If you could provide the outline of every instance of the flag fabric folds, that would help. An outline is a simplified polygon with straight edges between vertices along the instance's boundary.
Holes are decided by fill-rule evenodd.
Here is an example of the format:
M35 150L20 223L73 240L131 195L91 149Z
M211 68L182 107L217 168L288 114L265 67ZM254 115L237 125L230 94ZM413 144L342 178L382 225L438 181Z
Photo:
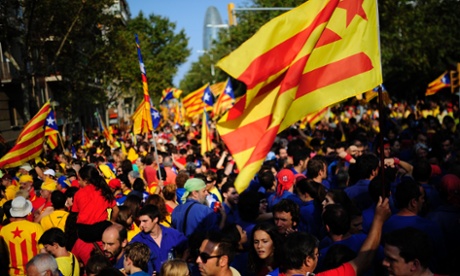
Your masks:
M212 141L211 136L210 121L209 116L206 110L204 108L203 113L202 121L201 138L201 155L204 156L206 152L212 150Z
M447 87L450 87L451 83L449 73L450 72L446 71L444 73L429 84L425 94L427 96L433 95L437 93L440 90Z
M204 91L202 100L205 105L212 107L214 104L214 97L211 90L209 84L205 89Z
M274 19L262 27L256 34L228 56L222 59L217 65L231 76L245 83L248 91L221 119L217 126L219 133L232 154L240 171L235 186L239 192L243 191L260 167L270 149L277 134L305 116L332 104L371 89L382 83L376 8L376 0L311 0Z
M82 136L81 141L82 146L86 146L84 147L89 148L91 147L91 142L83 128L82 129Z
M113 143L114 141L114 139L108 128L107 128L100 115L96 111L95 115L98 122L99 130L103 135L105 138L107 142Z
M230 109L235 101L235 98L233 88L231 83L230 78L225 82L225 85L223 90L220 94L214 106L214 118L217 118L224 114L228 109Z
M5 155L0 160L0 168L6 168L17 167L28 161L37 157L42 153L45 131L45 122L51 109L50 104L48 100L33 118L25 125L23 130L16 141L15 146Z
M159 111L152 107L151 108L151 117L152 119L153 129L157 129L160 124L161 118Z
M175 88L167 88L162 91L162 97L160 100L160 104L162 104L170 100L174 99L178 99L182 93L182 90Z
M205 89L210 85L208 84L207 84L202 87L192 92L183 98L182 103L184 108L186 112L186 116L189 118L193 118L201 114L202 110L203 110L204 104L202 99L204 94Z
M136 110L132 116L133 122L133 130L134 134L143 134L151 132L153 130L151 110L150 95L149 97L148 88L147 77L144 63L143 62L139 41L137 34L136 33L135 37L140 68L142 78L143 88L143 93L144 97L143 100Z
M163 95L161 99L160 100L160 104L162 104L168 101L173 99L174 97L173 91L174 92L172 88L167 88L169 89L163 90Z
M47 136L47 144L49 145L50 149L55 149L58 145L59 134L57 124L55 117L55 113L54 110L50 110L47 117L45 121L45 136Z

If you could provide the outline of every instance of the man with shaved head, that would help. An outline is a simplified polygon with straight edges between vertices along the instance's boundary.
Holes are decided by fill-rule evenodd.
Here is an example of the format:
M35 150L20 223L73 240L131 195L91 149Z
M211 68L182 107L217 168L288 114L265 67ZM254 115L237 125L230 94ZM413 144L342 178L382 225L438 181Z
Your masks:
M102 238L102 249L106 257L111 261L115 268L119 269L123 269L123 263L124 247L128 244L127 237L127 231L122 225L118 224L113 224L106 229L103 233Z

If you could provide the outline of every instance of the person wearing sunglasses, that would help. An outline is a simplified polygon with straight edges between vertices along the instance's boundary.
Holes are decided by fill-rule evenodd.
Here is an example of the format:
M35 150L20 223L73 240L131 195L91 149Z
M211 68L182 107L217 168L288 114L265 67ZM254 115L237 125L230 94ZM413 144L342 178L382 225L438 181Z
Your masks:
M224 241L221 233L217 232L210 232L207 237L202 243L199 249L199 253L196 260L201 276L240 276L241 274L234 268L229 266L236 253L236 249L230 242Z

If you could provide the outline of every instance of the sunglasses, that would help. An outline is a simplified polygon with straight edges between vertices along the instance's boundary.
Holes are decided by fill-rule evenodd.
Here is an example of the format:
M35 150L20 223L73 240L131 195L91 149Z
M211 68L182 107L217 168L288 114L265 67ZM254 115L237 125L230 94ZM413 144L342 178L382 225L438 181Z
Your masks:
M262 199L261 201L260 199L260 204L263 204L268 203L267 199Z
M207 263L207 262L209 259L222 257L224 255L218 255L212 256L207 253L203 252L200 252L198 256L199 256L203 263Z

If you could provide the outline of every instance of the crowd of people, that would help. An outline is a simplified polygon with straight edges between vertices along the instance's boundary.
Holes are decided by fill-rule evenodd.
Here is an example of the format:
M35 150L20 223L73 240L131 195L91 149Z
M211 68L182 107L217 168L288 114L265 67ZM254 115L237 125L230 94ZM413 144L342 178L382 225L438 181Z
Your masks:
M199 125L166 125L153 136L136 136L121 130L116 136L116 141L108 142L95 132L90 146L84 146L75 138L72 146L77 148L73 156L70 150L58 149L44 152L41 157L27 162L17 168L1 169L0 202L0 275L163 275L244 275L454 275L460 275L458 264L460 260L460 128L455 107L446 105L418 113L408 105L400 104L389 108L381 126L374 110L356 106L344 108L342 113L327 118L313 126L302 126L300 122L279 134L259 171L252 179L237 180L239 168L215 132L212 150L201 156Z

